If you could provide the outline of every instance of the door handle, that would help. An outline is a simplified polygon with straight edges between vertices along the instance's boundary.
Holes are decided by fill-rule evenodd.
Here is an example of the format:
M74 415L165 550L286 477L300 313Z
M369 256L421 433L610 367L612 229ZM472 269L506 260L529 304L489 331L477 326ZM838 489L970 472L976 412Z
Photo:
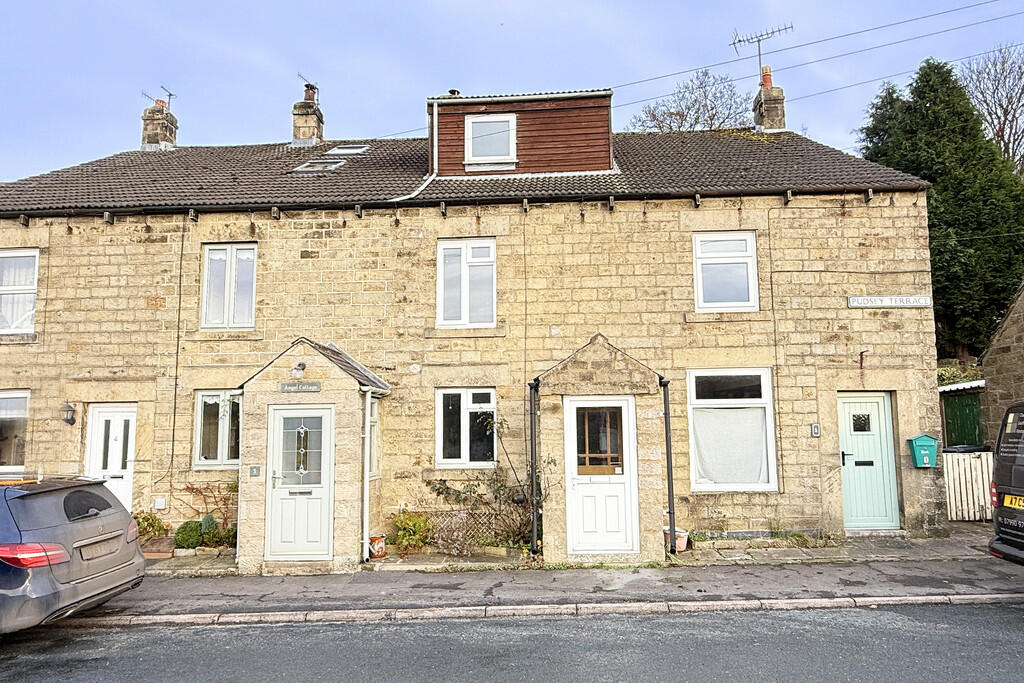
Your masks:
M277 483L277 481L282 478L277 474L276 470L275 469L272 473L272 489L276 489Z
M841 466L845 466L847 457L854 457L854 454L845 452L846 451L841 451Z

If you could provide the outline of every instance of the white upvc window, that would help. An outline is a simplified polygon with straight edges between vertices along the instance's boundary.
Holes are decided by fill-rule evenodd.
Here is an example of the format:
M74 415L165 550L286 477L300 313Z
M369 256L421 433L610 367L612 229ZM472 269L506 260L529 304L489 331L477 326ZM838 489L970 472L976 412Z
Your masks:
M696 312L759 311L755 232L735 232L695 233L693 237L694 271Z
M488 114L486 115L466 115L465 120L465 164L512 163L516 162L516 114Z
M234 467L238 466L240 454L241 412L242 393L237 390L203 390L196 393L194 465L197 469Z
M205 329L254 329L255 310L256 244L252 243L204 244L203 265L201 327Z
M0 391L0 473L14 474L23 472L24 468L28 429L28 413L29 391Z
M0 251L0 334L17 334L32 333L34 329L34 319L38 271L38 249L13 249Z
M774 424L770 369L764 368L715 368L687 370L687 383L691 490L695 492L748 491L777 491Z
M455 328L484 328L496 326L496 238L477 238L462 240L439 240L437 252L437 326Z
M371 398L370 405L369 436L369 474L372 476L380 476L380 465L379 404L379 400L375 398Z
M495 424L496 416L495 389L490 388L450 388L437 390L435 411L436 423L436 467L441 468L485 468L494 466L497 441Z

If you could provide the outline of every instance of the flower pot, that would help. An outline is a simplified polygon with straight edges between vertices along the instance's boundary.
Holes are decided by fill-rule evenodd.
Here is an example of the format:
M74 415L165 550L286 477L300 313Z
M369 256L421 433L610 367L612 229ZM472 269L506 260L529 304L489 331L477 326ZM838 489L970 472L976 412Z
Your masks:
M677 527L675 530L676 534L676 552L678 553L686 550L688 542L688 531ZM663 530L666 552L670 552L671 546L671 540L669 526L664 526Z
M370 536L370 559L381 559L387 557L387 554L385 546L385 535L379 535L375 536Z

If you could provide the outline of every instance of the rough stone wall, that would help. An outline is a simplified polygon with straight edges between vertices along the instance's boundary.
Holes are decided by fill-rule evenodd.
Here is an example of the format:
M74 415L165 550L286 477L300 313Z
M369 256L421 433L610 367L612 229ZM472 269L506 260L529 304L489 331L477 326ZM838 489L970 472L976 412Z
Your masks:
M981 399L983 428L986 441L994 446L1004 414L1009 404L1014 401L1024 400L1024 288L1014 299L982 358L986 385Z
M192 470L195 390L235 387L301 336L337 344L390 382L395 391L380 403L382 462L380 522L402 505L416 508L438 504L423 482L434 477L434 393L435 387L496 386L503 447L522 478L527 459L526 382L561 361L600 331L627 353L671 380L675 480L680 527L727 531L842 527L834 401L838 390L869 389L895 391L897 457L906 528L927 530L942 522L941 472L910 469L906 437L939 431L932 313L927 309L849 309L847 295L930 293L924 193L877 193L869 204L858 195L798 196L786 206L781 197L705 199L699 209L689 201L617 201L613 212L602 202L540 204L449 208L445 219L435 207L395 210L286 212L276 221L266 213L200 214L197 223L180 216L117 218L112 226L92 217L31 219L28 229L7 218L0 222L0 247L41 247L36 340L0 345L0 387L32 390L28 469L81 473L85 420L72 428L60 422L56 410L67 396L82 414L83 401L139 401L141 436L147 419L152 438L137 445L135 509L148 510L158 496L170 498L162 517L173 524L198 515L182 501L184 483L234 481L236 472ZM692 494L689 489L685 371L689 367L772 367L780 493ZM497 328L482 330L434 329L437 239L491 235L497 239ZM757 234L760 311L746 313L694 313L692 241L693 231L751 229ZM201 244L218 241L258 241L256 329L246 332L199 331ZM810 438L810 423L822 424L822 438Z

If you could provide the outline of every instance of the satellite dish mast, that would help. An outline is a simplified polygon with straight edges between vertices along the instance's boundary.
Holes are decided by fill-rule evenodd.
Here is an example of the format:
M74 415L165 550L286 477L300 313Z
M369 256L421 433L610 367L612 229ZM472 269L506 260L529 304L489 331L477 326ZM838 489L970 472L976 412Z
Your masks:
M757 77L760 78L762 67L762 54L761 43L766 40L778 35L792 31L793 27L792 22L783 26L780 26L754 34L741 35L734 29L732 42L730 44L735 50L737 55L739 55L738 47L740 44L749 45L756 44L758 55L758 68Z

